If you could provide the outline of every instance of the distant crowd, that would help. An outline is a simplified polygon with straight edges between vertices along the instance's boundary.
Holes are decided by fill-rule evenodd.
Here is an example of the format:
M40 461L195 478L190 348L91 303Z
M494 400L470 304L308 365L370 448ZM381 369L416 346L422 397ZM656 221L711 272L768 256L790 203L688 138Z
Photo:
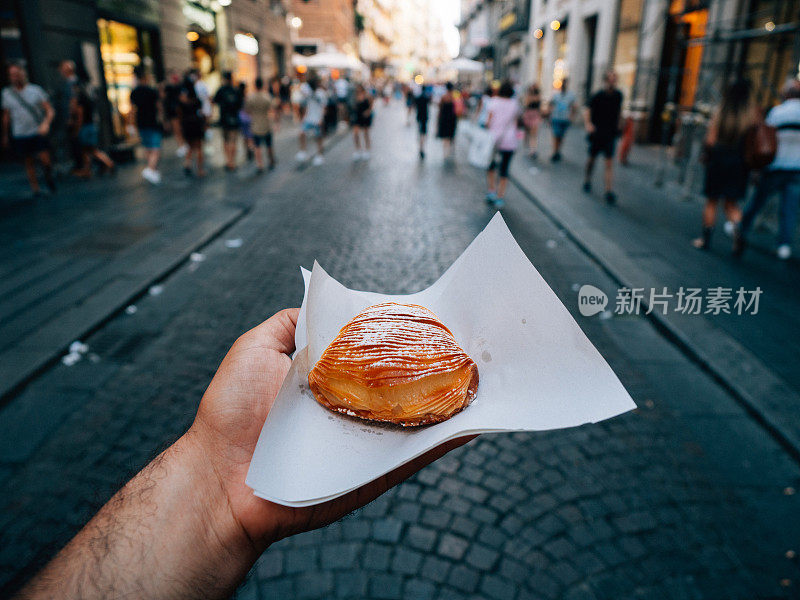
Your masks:
M407 124L417 121L419 159L425 161L429 119L436 106L436 137L441 140L445 162L453 161L455 137L459 119L470 119L478 129L469 143L483 146L484 159L473 163L487 169L486 202L496 210L503 207L512 158L522 145L529 160L537 161L540 124L548 120L553 140L551 162L561 161L563 139L579 114L580 106L566 79L560 80L547 101L536 84L517 89L511 81L494 81L483 90L444 81L433 84L397 82L390 80L355 82L345 76L323 77L314 72L254 81L250 89L226 72L213 96L197 69L169 73L165 81L157 83L139 66L130 95L131 110L125 117L129 136L143 146L146 164L141 176L155 186L161 182L160 162L163 134L173 134L186 177L204 177L209 127L214 117L220 129L225 171L236 171L241 147L258 172L274 168L277 160L272 137L286 119L298 125L296 162L317 166L325 163L325 138L343 124L352 131L355 161L368 160L371 152L371 130L376 99L405 99ZM791 77L782 90L782 102L764 115L754 101L750 84L743 79L728 86L707 127L702 158L705 170L702 235L692 242L699 249L709 249L720 203L724 206L726 232L733 237L736 257L744 251L748 234L757 215L772 195L780 195L778 258L789 259L800 200L800 81ZM47 191L56 192L50 141L59 138L72 159L72 175L81 178L92 177L94 164L103 172L114 172L115 162L99 147L96 99L88 86L77 78L73 62L64 60L58 68L63 82L53 106L43 88L28 82L24 67L12 64L8 69L9 84L2 92L2 142L22 157L33 194L42 194L35 165L40 164ZM618 200L613 186L615 157L625 164L633 141L632 123L623 119L623 100L614 71L604 72L602 88L590 95L581 112L588 152L584 170L583 191L590 194L596 158L603 157L603 197L610 206ZM753 172L760 173L752 200L744 211L740 208ZM54 128L64 132L64 136L50 136Z

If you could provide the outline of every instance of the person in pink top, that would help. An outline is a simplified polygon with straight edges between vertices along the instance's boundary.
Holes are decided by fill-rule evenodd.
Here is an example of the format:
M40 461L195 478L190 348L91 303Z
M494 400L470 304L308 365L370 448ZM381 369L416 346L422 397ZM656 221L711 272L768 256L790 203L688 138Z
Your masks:
M505 191L507 185L509 168L512 157L519 144L520 138L520 130L519 126L520 108L518 103L513 97L513 88L510 81L505 81L501 86L497 96L490 101L488 113L487 128L495 140L495 154L487 172L487 178L488 192L486 198L487 203L497 209L503 208ZM496 178L499 170L499 182Z

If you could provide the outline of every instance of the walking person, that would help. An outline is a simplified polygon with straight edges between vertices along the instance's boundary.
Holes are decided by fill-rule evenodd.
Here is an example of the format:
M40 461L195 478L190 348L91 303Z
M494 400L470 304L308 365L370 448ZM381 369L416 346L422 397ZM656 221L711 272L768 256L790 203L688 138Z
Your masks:
M171 133L174 137L177 145L176 156L183 157L187 153L188 147L183 137L180 123L180 119L178 110L182 84L180 77L177 71L173 69L169 72L167 80L163 87L163 113L166 125Z
M223 141L223 150L225 161L225 170L231 172L236 169L236 161L237 145L241 124L239 115L243 102L242 95L239 89L233 86L231 73L227 71L222 74L223 82L213 98L213 102L219 107L219 120L222 131Z
M46 94L42 88L27 81L27 73L21 65L12 64L8 68L9 85L3 89L0 98L0 105L2 109L2 144L4 148L11 145L15 153L23 158L27 177L34 196L39 196L41 192L36 173L36 161L41 165L46 185L51 193L55 193L55 182L52 170L52 160L47 137L55 114Z
M616 141L621 131L621 113L623 97L621 92L616 88L617 76L614 71L607 71L603 76L604 85L602 89L594 94L589 101L584 112L584 123L588 135L589 149L589 157L586 164L583 191L587 193L591 193L591 179L596 157L601 153L604 157L604 171L605 201L612 206L616 201L616 196L613 190L613 167Z
M58 69L61 80L57 89L54 103L55 115L53 129L59 133L60 142L64 143L62 150L67 152L72 163L71 172L78 170L82 161L80 147L77 138L77 134L73 134L70 128L70 112L72 100L79 82L74 61L70 60L61 60ZM60 162L57 152L56 163Z
M99 148L99 131L95 121L96 109L96 103L86 83L77 86L77 94L73 97L71 110L73 130L77 132L77 137L82 155L82 161L81 168L74 172L75 176L87 179L92 176L92 163L94 159L103 165L105 173L113 172L115 168L115 163L106 153Z
M179 97L178 112L182 135L187 145L187 151L184 157L184 175L191 177L193 173L193 164L196 160L196 175L200 177L205 176L204 163L203 141L205 137L207 119L203 106L203 102L197 92L196 82L190 74L184 81Z
M374 99L367 93L366 88L361 84L357 84L355 92L353 114L351 118L353 130L353 134L355 149L353 156L353 160L369 159L371 150L370 129L373 117L373 105Z
M422 86L419 93L415 98L415 102L416 118L418 126L419 138L419 156L420 160L424 160L425 156L425 144L426 140L431 100L431 95L432 91L430 86Z
M559 90L550 100L549 115L552 132L553 142L553 153L551 157L551 162L557 162L562 159L561 148L565 135L575 116L575 106L576 98L573 92L568 90L568 80L564 79Z
M523 101L524 110L522 117L525 130L526 145L528 158L535 161L538 157L537 149L538 147L538 131L542 120L541 107L541 94L538 84L532 84L526 91Z
M501 85L497 96L489 103L486 126L495 141L495 153L487 171L487 184L488 190L485 201L498 210L505 206L504 197L507 185L510 164L514 153L520 143L520 133L518 123L520 119L520 110L518 102L513 98L514 92L513 87L510 81L504 81Z
M244 105L244 111L250 119L250 130L254 147L254 153L258 173L264 172L265 167L263 145L266 149L269 161L268 167L271 171L275 166L276 162L273 149L273 122L280 113L280 100L270 95L264 88L264 81L258 77L255 81L255 91L246 97Z
M162 141L161 93L149 83L149 75L141 64L134 70L137 83L130 96L131 108L131 118L137 129L142 146L145 151L146 165L142 172L142 177L155 186L161 182L161 175L159 171L159 165Z
M478 115L477 122L479 126L485 128L488 118L489 107L492 101L497 95L497 87L494 82L492 84L487 86L478 103L477 111Z
M758 214L772 195L780 194L778 240L777 255L779 259L785 260L791 257L791 244L797 220L798 206L800 202L800 82L792 77L783 87L782 94L784 101L770 110L766 118L766 124L776 129L778 145L774 160L768 165L762 174L750 203L744 212L739 230L735 236L734 254L740 255L744 250L747 236Z
M453 144L457 123L454 92L454 85L449 80L446 84L444 93L441 97L439 103L439 109L437 123L437 138L442 139L443 147L444 160L448 162L452 161L454 148Z
M299 163L308 160L307 145L307 139L310 135L315 141L317 152L312 161L313 165L317 166L324 163L323 130L325 111L327 104L327 95L321 86L318 77L309 77L308 81L301 86L302 99L300 103L302 112L301 130L299 136L299 151L296 158Z
M750 128L757 122L758 116L756 105L752 100L751 85L747 80L741 79L727 87L723 96L722 102L710 120L705 139L705 172L704 193L706 200L702 217L702 236L692 241L695 248L706 250L710 248L711 239L717 216L717 208L719 201L723 201L726 218L737 228L741 220L741 210L737 203L746 195L749 176L749 172L745 159L745 139Z

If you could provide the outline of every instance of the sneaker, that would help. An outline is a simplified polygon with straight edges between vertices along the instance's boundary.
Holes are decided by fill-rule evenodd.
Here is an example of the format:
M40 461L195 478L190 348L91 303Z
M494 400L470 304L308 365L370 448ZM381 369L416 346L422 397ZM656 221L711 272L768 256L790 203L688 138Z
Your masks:
M561 154L559 153L554 153L551 158L551 162L555 163L560 161L561 159Z
M616 202L616 195L611 191L607 191L605 194L605 200L608 205L614 205Z
M177 148L175 154L179 157L183 157L187 154L188 150L188 146L186 145L182 145Z
M369 150L362 152L361 157L364 160L368 160L371 156L371 154Z
M297 162L304 162L308 160L308 154L304 151L299 151L296 155L295 157Z
M485 200L489 205L493 205L498 201L498 197L496 193L493 191L489 191L486 195Z
M494 202L493 205L495 209L499 210L505 207L505 203L503 199L498 197Z
M790 258L792 253L791 250L791 246L788 244L780 244L777 249L777 257L782 260L786 260Z
M159 172L153 169L149 168L145 168L141 174L144 179L152 184L157 184L161 182L161 176Z
M324 164L325 160L323 156L321 155L315 155L311 163L315 166L319 166L323 164Z
M190 167L184 167L183 170L185 176L188 177L193 177L194 174L192 168Z
M584 182L583 187L583 191L588 194L589 193L591 193L591 183L587 181L588 182Z
M352 156L352 160L355 161L353 162L361 160L363 156L361 152L359 151L355 151Z
M419 152L419 156L420 160L424 160L425 159L425 155L424 151L420 150Z
M735 230L735 226L734 222L726 220L723 228L724 232L727 236L732 237L734 234Z

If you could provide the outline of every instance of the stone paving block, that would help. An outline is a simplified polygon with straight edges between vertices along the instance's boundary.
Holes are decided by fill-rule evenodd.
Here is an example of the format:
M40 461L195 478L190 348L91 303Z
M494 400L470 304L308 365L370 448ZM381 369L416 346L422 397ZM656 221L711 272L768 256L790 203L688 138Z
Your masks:
M515 597L516 592L514 586L509 582L500 577L492 575L482 575L480 586L480 591L491 598L499 600L507 600Z
M282 550L273 550L272 552L266 553L260 558L256 564L257 575L259 579L264 580L280 576L283 572L284 557Z
M262 600L283 600L294 597L294 584L293 579L285 578L283 579L275 579L259 582L259 594Z
M284 568L287 573L298 573L303 572L314 566L319 564L319 548L306 547L306 548L296 548L289 549L284 552Z
M296 597L301 599L326 598L333 594L334 584L333 572L320 571L308 571L299 574L295 580L296 592Z
M375 574L370 576L369 585L370 598L392 600L398 600L402 598L402 577L398 575L388 574Z
M441 556L455 560L461 560L469 546L469 542L465 539L445 532L441 537L437 551Z
M335 572L335 591L336 597L349 599L365 597L367 593L369 578L367 571L356 569L357 570L339 571Z
M421 509L419 503L406 501L393 505L391 512L391 516L404 522L409 523L415 523L420 521Z
M492 571L497 561L499 554L497 551L482 545L472 543L465 557L466 563L471 566L481 571Z
M372 527L372 535L375 540L384 542L395 543L399 540L403 525L402 521L398 519L390 517L374 520Z
M428 526L438 529L446 529L451 519L451 514L445 510L428 507L423 510L422 514L421 523Z
M333 544L328 544L322 547L320 551L320 564L323 569L350 569L356 567L356 558L360 548L358 544L354 543L337 543Z
M411 525L406 533L405 542L410 546L416 549L424 552L428 552L432 550L436 541L436 531L434 530L415 525Z
M368 522L362 520L346 519L342 524L342 537L347 540L360 541L368 538L370 531L370 526Z
M457 565L451 570L447 581L449 585L467 594L474 592L477 587L479 580L479 572L465 565Z
M423 558L423 554L417 551L408 549L403 547L398 547L395 552L391 564L391 570L395 572L410 575L416 574L420 568Z
M432 600L436 592L436 586L431 582L418 579L410 579L405 582L402 597L406 600Z
M442 583L446 581L451 567L451 563L447 561L432 555L428 555L424 559L421 573L423 577L437 583Z
M361 566L365 569L373 571L383 571L388 569L390 557L392 551L391 547L368 542L364 548L361 560Z

